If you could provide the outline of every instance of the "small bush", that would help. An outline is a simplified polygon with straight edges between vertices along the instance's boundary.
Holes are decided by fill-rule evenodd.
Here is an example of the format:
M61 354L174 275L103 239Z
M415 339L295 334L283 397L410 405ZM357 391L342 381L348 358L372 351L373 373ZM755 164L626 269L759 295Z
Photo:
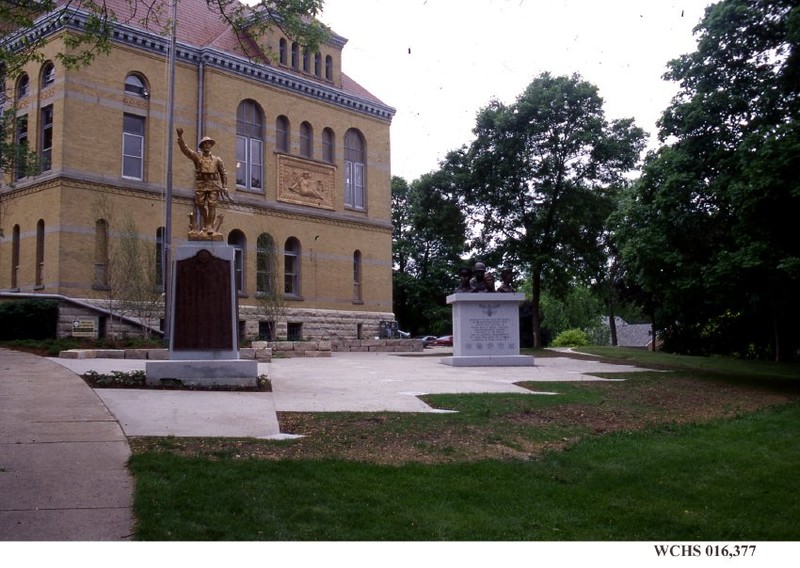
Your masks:
M54 300L15 300L0 303L0 340L6 341L30 339L39 340L55 338L59 312L58 302Z
M577 329L568 329L558 334L558 336L552 341L552 346L557 347L578 347L588 345L589 341L587 334L583 330Z

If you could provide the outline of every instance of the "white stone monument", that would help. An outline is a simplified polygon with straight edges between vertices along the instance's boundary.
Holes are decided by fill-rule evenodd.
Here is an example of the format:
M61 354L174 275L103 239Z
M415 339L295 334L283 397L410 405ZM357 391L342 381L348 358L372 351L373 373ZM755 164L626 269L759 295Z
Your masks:
M447 303L452 305L453 337L453 357L442 358L442 363L453 366L534 366L533 356L520 355L519 316L519 305L524 299L524 293L454 293L447 297Z

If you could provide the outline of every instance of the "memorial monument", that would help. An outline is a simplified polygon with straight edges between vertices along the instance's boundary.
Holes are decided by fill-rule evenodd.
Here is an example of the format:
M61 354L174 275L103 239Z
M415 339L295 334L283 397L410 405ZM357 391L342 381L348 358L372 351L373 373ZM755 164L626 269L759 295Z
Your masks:
M487 274L485 264L478 261L472 270L463 267L459 272L461 285L446 300L452 306L453 340L453 356L443 358L441 363L453 366L534 366L534 357L520 354L519 317L519 305L524 299L524 294L514 292L512 285L513 272L508 269L502 271L503 283L496 291L493 275Z
M177 382L187 386L257 386L258 361L239 359L238 340L238 302L236 293L234 263L235 252L233 247L224 243L223 236L219 231L224 217L216 211L221 195L228 199L227 176L223 161L210 153L215 141L206 136L199 143L200 152L189 149L183 139L183 128L176 128L179 148L195 165L195 211L189 214L189 226L187 242L177 247L170 268L173 275L170 308L172 325L169 348L169 361L148 361L146 368L146 381L149 386Z

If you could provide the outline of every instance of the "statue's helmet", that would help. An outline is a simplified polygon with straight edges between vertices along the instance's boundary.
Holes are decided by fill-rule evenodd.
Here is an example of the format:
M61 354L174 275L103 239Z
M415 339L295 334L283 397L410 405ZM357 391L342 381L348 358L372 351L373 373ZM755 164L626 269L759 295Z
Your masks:
M209 147L211 147L215 144L215 140L210 137L207 136L202 138L199 144L199 148L203 148L204 144L209 144Z
M474 267L474 271L478 272L479 271L485 271L486 269L485 264L481 262L477 262Z

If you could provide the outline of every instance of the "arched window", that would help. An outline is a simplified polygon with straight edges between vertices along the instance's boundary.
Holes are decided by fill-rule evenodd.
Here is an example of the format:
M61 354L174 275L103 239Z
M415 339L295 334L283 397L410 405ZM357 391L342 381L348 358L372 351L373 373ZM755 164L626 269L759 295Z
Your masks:
M109 288L108 271L108 222L104 219L98 219L95 224L94 263L94 275L93 288L105 290Z
M303 71L307 73L311 72L310 71L311 58L311 54L309 50L308 49L304 49L303 54Z
M282 115L277 117L276 122L276 150L285 153L289 153L290 145L290 127L288 118Z
M334 163L335 159L335 136L333 130L327 127L322 131L322 140L323 160L329 163Z
M19 287L18 277L19 273L20 249L20 227L17 223L12 230L12 243L11 266L11 289L18 289Z
M362 303L362 255L360 250L355 250L353 257L353 283L354 287L353 292L353 303Z
M259 190L263 189L263 156L264 122L263 113L257 103L251 100L245 100L240 103L237 112L236 168L236 183L238 187L249 189Z
M321 77L321 59L322 61L321 55L318 51L314 56L314 73L317 77Z
M51 85L55 82L55 65L49 61L44 64L42 68L41 81L41 87L45 88Z
M366 208L366 194L365 190L366 168L366 156L365 143L363 137L357 129L349 129L345 136L344 160L345 192L345 206L362 210Z
M284 253L284 293L287 295L296 296L300 296L300 244L297 238L291 237L285 242Z
M299 69L299 57L300 59L299 45L297 42L293 42L291 46L291 67L295 69Z
M44 260L45 244L44 240L45 238L45 223L43 219L41 219L37 222L36 241L36 253L35 276L35 286L40 288L43 287Z
M287 64L288 54L287 55L288 47L286 38L281 38L279 42L279 60L280 64L285 65Z
M325 76L326 80L331 81L333 80L333 60L331 55L327 55L325 59Z
M304 157L309 158L313 158L313 128L309 122L303 121L300 126L300 154Z
M156 287L161 290L163 290L165 285L164 278L165 271L164 262L165 229L165 228L163 226L156 229L156 235L155 261L156 279Z
M145 98L149 97L149 91L147 88L144 78L138 74L134 73L130 73L126 77L124 85L124 93Z
M26 73L22 73L17 81L16 90L16 96L18 100L23 98L28 95L29 91L29 77Z
M244 275L244 253L246 249L246 238L242 231L236 229L231 231L228 237L228 244L234 248L234 272L235 270L234 280L237 293L245 293L244 284L245 280Z
M274 241L270 234L265 233L261 233L257 239L256 264L256 288L257 294L268 295L275 293L274 270L275 259L274 254Z

